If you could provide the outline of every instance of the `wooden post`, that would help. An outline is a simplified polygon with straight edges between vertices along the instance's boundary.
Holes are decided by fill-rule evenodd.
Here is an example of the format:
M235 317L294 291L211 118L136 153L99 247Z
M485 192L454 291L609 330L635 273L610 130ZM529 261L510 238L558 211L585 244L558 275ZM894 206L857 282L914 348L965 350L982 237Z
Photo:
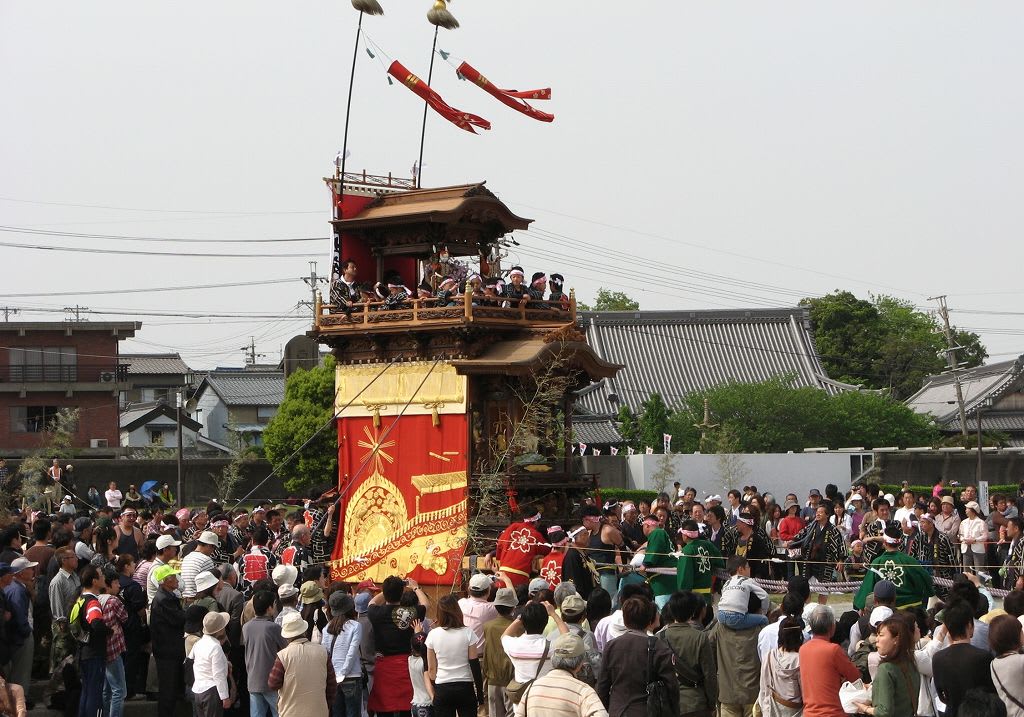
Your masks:
M320 325L320 320L322 308L322 297L321 292L317 290L314 303L314 328L319 329Z
M570 289L569 304L571 320L575 323L577 316L577 306L574 289Z
M467 321L472 322L472 287L467 283L463 296L464 306L464 314Z
M413 300L412 304L413 304L412 308L413 310L412 317L413 321L418 321L418 311L420 302L419 298Z

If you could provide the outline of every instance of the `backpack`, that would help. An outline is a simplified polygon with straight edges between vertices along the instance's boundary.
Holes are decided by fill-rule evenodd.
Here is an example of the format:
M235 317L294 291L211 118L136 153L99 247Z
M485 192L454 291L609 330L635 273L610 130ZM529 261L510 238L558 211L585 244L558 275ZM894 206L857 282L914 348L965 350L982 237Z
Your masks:
M857 668L861 674L862 679L867 683L871 679L868 666L868 658L870 654L876 652L877 650L874 632L872 632L863 638L856 648L852 658L852 662Z
M90 641L91 631L89 624L85 619L87 610L87 597L96 602L96 597L83 595L76 599L72 606L68 616L70 634L79 643L86 644Z

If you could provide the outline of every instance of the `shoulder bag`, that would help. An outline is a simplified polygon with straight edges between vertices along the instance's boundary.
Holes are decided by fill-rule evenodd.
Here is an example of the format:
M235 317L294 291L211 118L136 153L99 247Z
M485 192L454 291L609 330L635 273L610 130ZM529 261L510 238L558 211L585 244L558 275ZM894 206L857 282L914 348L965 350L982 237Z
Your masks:
M674 717L675 712L668 694L668 687L663 680L655 678L654 660L657 638L651 635L648 639L646 686L646 704L648 717Z
M540 675L550 647L550 642L546 640L544 646L534 678L524 683L521 683L515 680L510 681L506 687L506 693L513 704L518 704L534 682Z
M991 669L992 676L995 677L996 681L1001 689L1008 699L1012 701L1018 708L1024 710L1024 704L1008 691L1002 681L995 669ZM993 668L995 663L993 662Z

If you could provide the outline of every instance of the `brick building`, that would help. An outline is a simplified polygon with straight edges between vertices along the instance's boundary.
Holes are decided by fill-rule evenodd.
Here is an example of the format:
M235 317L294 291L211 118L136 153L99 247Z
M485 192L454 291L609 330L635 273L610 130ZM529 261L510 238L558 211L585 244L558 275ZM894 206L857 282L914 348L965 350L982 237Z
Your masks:
M83 322L0 322L0 452L32 450L38 446L52 417L62 408L79 408L81 416L73 445L78 448L117 446L119 442L119 393L128 389L127 368L118 364L119 342L132 336L142 327L140 322Z

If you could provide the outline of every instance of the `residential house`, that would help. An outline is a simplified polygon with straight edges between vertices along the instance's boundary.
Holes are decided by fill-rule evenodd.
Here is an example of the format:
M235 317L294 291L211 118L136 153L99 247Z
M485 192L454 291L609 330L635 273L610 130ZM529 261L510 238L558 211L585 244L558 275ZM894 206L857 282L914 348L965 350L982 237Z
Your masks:
M180 391L185 392L183 398L187 399L195 375L178 353L120 354L119 363L126 367L130 386L121 396L122 408L127 409L136 404L163 401L172 407L176 406L176 394Z
M979 424L982 432L998 432L1008 436L1010 447L1024 447L1024 354L1015 359L988 364L969 369L927 377L921 390L905 401L914 411L932 415L943 433L952 436L962 432L955 384L959 381L964 402L968 431L976 434Z
M119 394L129 388L127 369L119 364L119 344L142 328L140 322L6 322L0 325L0 391L0 451L27 451L38 447L44 438L44 432L58 412L63 408L79 409L79 420L72 444L76 448L97 448L116 447L119 443Z
M671 407L678 407L687 396L731 381L757 382L784 375L791 376L794 387L812 386L832 394L857 388L828 379L813 343L808 310L801 308L612 312L581 312L580 321L586 328L587 341L603 360L625 366L615 377L598 381L577 392L573 415L574 440L600 449L622 442L614 419L624 404L638 415L643 403L655 392Z
M284 372L275 367L249 365L243 368L217 368L204 376L188 405L190 414L201 424L201 437L234 450L242 446L261 446L263 431L277 410L284 397Z
M132 404L130 408L120 414L120 446L125 447L139 448L150 447L177 448L177 410L163 401ZM198 434L203 425L183 413L182 418L182 437L183 447L194 451L198 445Z

